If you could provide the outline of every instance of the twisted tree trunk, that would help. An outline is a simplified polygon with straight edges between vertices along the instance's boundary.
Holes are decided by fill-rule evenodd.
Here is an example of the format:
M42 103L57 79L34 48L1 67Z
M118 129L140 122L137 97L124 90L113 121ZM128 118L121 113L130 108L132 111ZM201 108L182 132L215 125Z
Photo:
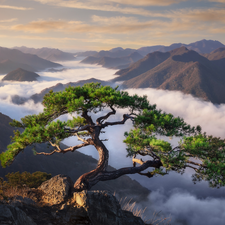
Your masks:
M75 183L74 186L75 191L79 192L80 191L86 190L90 190L92 186L93 186L99 181L98 178L99 173L106 170L108 165L109 152L105 146L99 138L100 130L101 130L100 127L95 127L93 132L92 134L92 138L90 142L90 144L94 145L97 150L99 154L99 158L97 166L95 169L80 176Z
M74 185L74 189L77 193L78 192L85 190L89 190L96 184L100 181L103 181L115 179L123 175L128 174L133 174L138 173L150 167L158 168L163 165L162 164L160 160L149 160L141 163L141 165L137 167L131 167L123 168L113 171L106 171L108 165L108 161L109 155L108 150L99 138L97 134L101 131L97 129L92 136L92 145L94 145L97 150L99 154L99 158L98 163L96 169L93 170L80 176L77 180Z

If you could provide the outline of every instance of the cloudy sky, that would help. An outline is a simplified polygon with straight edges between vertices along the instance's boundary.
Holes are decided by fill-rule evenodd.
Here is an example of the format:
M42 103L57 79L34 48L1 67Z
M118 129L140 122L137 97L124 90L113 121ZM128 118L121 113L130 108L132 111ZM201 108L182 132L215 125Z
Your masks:
M55 47L66 50L106 50L120 46L126 48L139 48L143 46L162 45L169 45L173 43L180 42L187 44L203 39L217 40L225 44L225 0L137 0L33 0L0 0L0 39L2 47L26 46L31 47Z

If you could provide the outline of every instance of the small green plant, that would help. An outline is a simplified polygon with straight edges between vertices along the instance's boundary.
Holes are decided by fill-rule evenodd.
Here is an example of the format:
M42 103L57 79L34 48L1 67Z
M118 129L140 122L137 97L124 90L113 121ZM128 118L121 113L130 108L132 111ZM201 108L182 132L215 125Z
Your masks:
M8 180L9 187L10 186L17 187L21 187L26 186L30 188L36 188L41 185L44 181L48 180L52 177L51 174L47 174L46 172L42 172L38 171L31 174L31 173L24 171L26 172L21 173L21 174L18 172L12 173L14 172L6 174L5 176Z
M13 173L8 173L8 174L4 176L6 177L8 181L4 181L4 179L0 177L0 200L8 200L8 198L11 198L17 195L24 197L28 197L36 201L38 193L36 190L37 194L33 193L33 196L30 192L30 188L36 188L42 184L45 181L51 178L51 174L46 174L48 173L38 171L31 174L31 173L25 171L25 172L21 173L17 172Z
M4 192L5 188L5 185L6 183L2 177L0 177L0 199L7 200L7 197Z

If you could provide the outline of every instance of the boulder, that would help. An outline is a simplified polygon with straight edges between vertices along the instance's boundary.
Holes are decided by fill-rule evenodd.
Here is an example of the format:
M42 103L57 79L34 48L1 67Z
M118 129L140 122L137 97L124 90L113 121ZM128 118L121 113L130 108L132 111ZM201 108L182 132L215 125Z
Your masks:
M141 218L134 216L132 212L122 210L117 198L109 192L105 191L91 191L73 192L73 182L68 176L62 175L58 175L43 183L36 189L29 190L28 193L32 191L31 198L28 197L16 196L10 199L0 201L0 225L54 225L58 224L67 225L132 225L145 225ZM35 193L42 196L40 197L35 197Z
M38 189L43 191L44 193L44 195L42 201L51 205L59 204L63 202L71 195L73 188L73 183L70 177L63 175L60 174L42 183L38 188Z

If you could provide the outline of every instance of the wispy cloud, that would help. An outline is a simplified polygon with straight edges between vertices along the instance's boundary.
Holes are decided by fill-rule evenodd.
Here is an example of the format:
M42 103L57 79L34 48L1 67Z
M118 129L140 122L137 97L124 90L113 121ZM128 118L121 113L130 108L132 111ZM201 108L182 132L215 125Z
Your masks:
M16 6L6 5L0 5L0 8L7 9L20 10L32 10L33 8L20 7Z
M159 0L161 1L155 0L138 0L140 1L132 0L109 0L107 1L117 3L124 4L138 6L168 6L174 4L175 4L186 1L188 0Z
M16 21L19 19L15 18L11 18L13 19L0 20L0 23L6 23Z
M77 7L81 6L80 3L82 2L87 5L88 4L111 4L115 3L118 4L124 5L143 6L166 6L183 2L188 1L186 0L159 0L161 1L155 0L138 0L140 1L132 0L85 0L81 1L77 0L66 0L68 1L62 0L34 0L43 4L47 4L56 5L64 7L68 7L70 6Z
M57 38L54 33L56 32L62 36L67 36L68 40L74 39L80 41L86 40L88 43L92 43L109 45L113 47L115 43L129 47L128 43L137 47L142 45L159 44L171 44L175 37L179 42L178 38L208 38L212 38L216 34L223 34L225 25L225 8L221 7L207 8L188 8L169 10L160 10L154 11L139 7L139 4L151 4L146 1L137 1L137 4L132 0L130 5L128 5L128 0L110 0L106 1L98 0L93 1L89 0L84 1L76 0L78 1L44 0L35 0L45 4L52 5L58 7L64 7L100 10L121 12L120 16L100 16L97 11L93 12L84 20L66 20L66 18L57 20L51 19L30 20L29 22L22 24L22 23L11 26L1 26L0 29L24 32L32 34L42 34L42 40L47 32L48 36L56 37L55 41L58 42ZM125 9L134 10L139 11L132 11L131 15L125 15ZM137 15L146 15L146 17L140 17ZM158 1L165 5L165 1ZM167 1L172 4L173 1ZM66 40L62 39L61 43ZM154 1L150 1L152 5ZM176 0L176 3L181 2ZM96 37L101 34L101 37ZM165 35L167 38L165 41Z
M160 15L168 18L178 19L179 17L181 21L189 21L208 22L220 22L225 23L225 9L212 8L210 9L196 9L192 10L188 9L183 9L166 13Z
M130 14L146 16L150 16L150 11L146 10L142 8L130 7L124 7L120 5L122 4L112 4L116 2L114 1L92 0L85 1L71 0L66 1L60 0L34 0L36 1L45 4L61 7L73 8L80 9L95 10L99 11L118 12L124 14ZM125 3L123 4L128 4L128 1L124 1ZM148 2L146 1L148 0L142 2Z
M221 3L225 3L225 0L207 0L210 2L216 2Z
M119 17L115 17L109 18L105 17L93 16L93 21L96 24L90 24L84 23L80 21L63 21L61 20L57 21L49 20L47 21L43 20L37 21L33 21L27 24L19 24L11 27L12 30L18 30L27 32L32 33L44 33L50 31L56 31L66 33L107 33L109 34L133 32L150 28L154 23L154 21L140 22L134 18Z

